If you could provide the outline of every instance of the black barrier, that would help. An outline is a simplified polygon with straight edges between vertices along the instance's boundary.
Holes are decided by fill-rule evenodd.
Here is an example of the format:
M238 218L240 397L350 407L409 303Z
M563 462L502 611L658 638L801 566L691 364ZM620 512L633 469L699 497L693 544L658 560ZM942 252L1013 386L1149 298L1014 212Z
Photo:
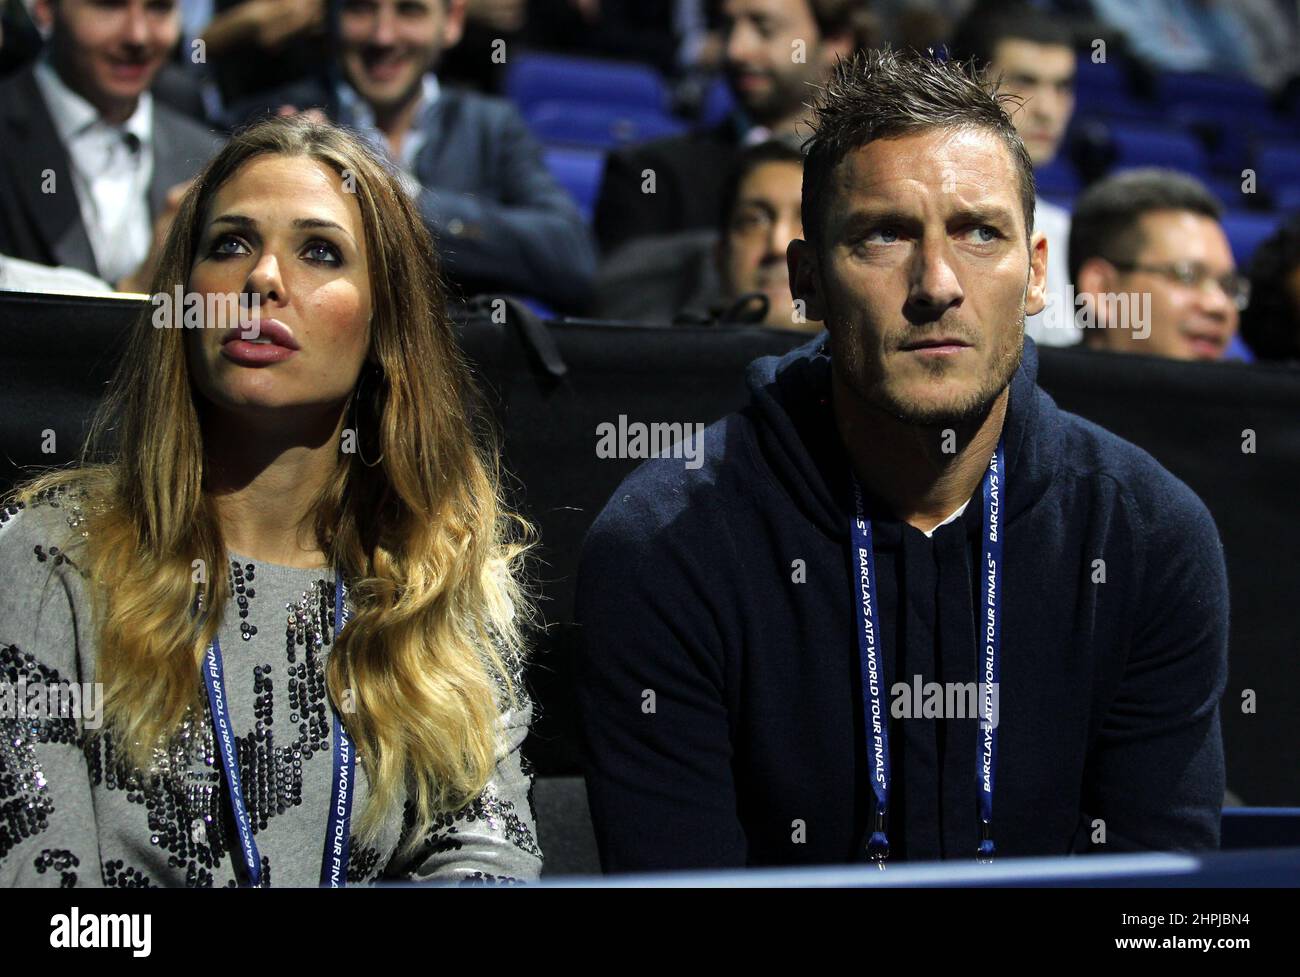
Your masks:
M1039 382L1061 404L1145 448L1200 495L1215 516L1225 547L1232 603L1231 672L1222 712L1230 789L1249 805L1300 805L1300 771L1294 744L1300 741L1300 679L1292 592L1300 578L1300 528L1293 509L1300 468L1300 371L1260 365L1179 363L1149 358L1041 348ZM805 340L800 334L753 328L664 328L578 321L539 324L513 303L488 304L462 320L462 340L502 432L514 500L540 530L538 577L547 629L539 636L530 681L538 703L538 718L526 749L543 775L569 775L579 771L573 693L573 582L582 536L608 497L640 460L597 458L598 424L627 422L709 423L745 403L744 367L757 356L782 353ZM130 301L0 294L0 329L5 351L0 372L0 489L12 483L23 465L73 461L124 330L141 306ZM1253 692L1255 712L1244 711L1243 695Z

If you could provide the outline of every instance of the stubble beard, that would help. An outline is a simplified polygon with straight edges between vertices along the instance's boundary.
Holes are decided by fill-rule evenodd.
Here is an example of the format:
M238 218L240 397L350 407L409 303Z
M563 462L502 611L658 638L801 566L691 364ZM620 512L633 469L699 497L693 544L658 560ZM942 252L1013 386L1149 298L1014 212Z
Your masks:
M1018 312L1019 321L1015 340L1009 343L985 376L985 382L967 397L953 404L931 406L918 404L893 395L884 382L866 383L851 371L845 376L858 397L905 425L920 427L963 429L982 422L1019 367L1022 359L1025 314L1023 303ZM945 362L934 362L924 366L938 379L948 370Z

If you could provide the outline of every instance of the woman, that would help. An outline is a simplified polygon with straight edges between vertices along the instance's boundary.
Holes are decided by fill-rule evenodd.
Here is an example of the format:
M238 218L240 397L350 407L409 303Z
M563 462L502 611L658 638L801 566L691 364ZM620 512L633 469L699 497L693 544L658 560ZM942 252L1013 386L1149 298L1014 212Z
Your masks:
M149 308L131 335L108 399L95 420L81 467L46 475L23 487L0 513L0 556L8 577L0 599L0 677L26 692L102 682L102 717L95 715L93 685L54 716L0 719L0 820L0 882L11 885L332 885L380 880L527 880L539 875L540 861L519 749L532 714L521 684L523 602L517 575L528 527L500 503L495 453L475 440L464 400L470 383L444 310L433 243L396 179L362 144L339 129L298 119L273 119L235 135L188 192L163 252Z

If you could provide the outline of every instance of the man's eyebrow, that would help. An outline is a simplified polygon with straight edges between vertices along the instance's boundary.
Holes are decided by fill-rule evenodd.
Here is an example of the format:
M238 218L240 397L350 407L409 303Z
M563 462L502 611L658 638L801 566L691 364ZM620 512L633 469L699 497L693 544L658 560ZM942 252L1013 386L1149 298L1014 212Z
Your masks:
M1008 224L1014 222L1013 213L1010 209L996 205L979 205L961 209L953 213L949 218L949 222L960 221L971 223Z
M840 224L847 230L854 230L863 226L883 223L898 224L915 223L917 219L911 214L903 212L885 205L879 207L867 206L856 209L848 213Z

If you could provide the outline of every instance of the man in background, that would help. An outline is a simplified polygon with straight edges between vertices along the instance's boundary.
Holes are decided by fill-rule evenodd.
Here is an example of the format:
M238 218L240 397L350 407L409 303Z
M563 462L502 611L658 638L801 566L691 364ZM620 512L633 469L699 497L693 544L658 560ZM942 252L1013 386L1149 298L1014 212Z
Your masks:
M320 109L333 113L336 121L359 130L398 166L440 248L446 274L467 293L503 291L540 299L563 311L579 311L585 305L595 267L595 246L577 208L545 168L540 147L513 106L502 99L440 85L436 72L443 52L460 41L466 13L466 0L345 0L340 15L341 85L331 92L314 78L286 87L234 111L232 122L242 121L262 110Z
M824 83L836 58L874 41L874 21L864 0L726 0L722 5L727 79L738 110L720 125L617 150L609 156L595 213L596 233L603 253L608 255L633 238L714 227L726 179L741 148L773 138L786 138L797 144L807 133L797 131L816 87Z
M596 286L595 314L600 318L698 325L715 323L754 324L799 331L820 331L820 324L810 322L793 303L785 255L789 242L802 236L801 202L802 156L798 149L782 140L772 140L743 150L724 188L720 218L715 228L640 239L630 243L604 264Z
M176 44L180 30L178 5L168 0L126 0L108 5L90 0L38 0L34 10L37 21L50 26L49 42L43 57L0 84L0 253L38 263L78 269L133 293L147 290L158 253L184 187L217 148L218 139L197 124L154 100L148 90Z
M1023 101L1011 114L1036 170L1051 164L1058 156L1074 109L1077 60L1070 31L1046 14L1028 5L977 4L960 25L949 50L952 56L963 60L974 59L990 81L999 81L1000 90ZM1048 311L1066 301L1065 290L1068 283L1066 257L1070 223L1070 212L1038 196L1036 201L1034 230L1045 235L1048 242ZM1070 315L1052 315L1050 311L1026 317L1026 332L1037 344L1061 346L1077 344L1081 336Z
M1249 281L1237 270L1231 249L1220 223L1223 209L1215 197L1195 179L1175 171L1151 168L1123 172L1092 185L1077 201L1070 235L1069 270L1081 307L1072 312L1083 328L1084 342L1091 348L1188 360L1222 360L1250 298Z

